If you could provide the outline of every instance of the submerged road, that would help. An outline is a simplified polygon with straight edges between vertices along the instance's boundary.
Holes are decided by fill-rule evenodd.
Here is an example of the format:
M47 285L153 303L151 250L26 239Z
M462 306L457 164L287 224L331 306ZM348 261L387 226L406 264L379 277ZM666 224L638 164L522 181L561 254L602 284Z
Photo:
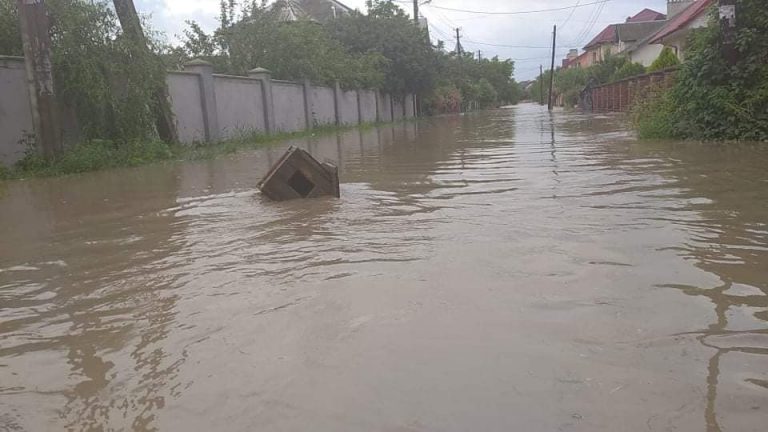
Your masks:
M722 145L675 142L637 142L619 117L547 112L536 104L391 126L299 141L204 162L170 164L0 185L0 431L380 431L384 432L511 431L637 431L766 432L768 414L768 147L756 144ZM340 166L342 198L274 203L262 199L254 187L259 179L290 143Z

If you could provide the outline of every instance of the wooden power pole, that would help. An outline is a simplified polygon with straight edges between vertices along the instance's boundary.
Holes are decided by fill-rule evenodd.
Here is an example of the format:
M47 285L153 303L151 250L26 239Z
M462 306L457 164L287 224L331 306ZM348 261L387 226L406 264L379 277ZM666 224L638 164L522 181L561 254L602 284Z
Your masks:
M463 54L462 53L462 48L460 40L461 38L460 32L460 28L456 28L455 30L456 34L456 53L459 55Z
M25 66L34 128L37 141L46 158L51 158L62 151L62 138L59 124L58 109L54 88L51 51L50 24L47 8L44 0L17 0L17 5L19 16L25 62Z
M553 108L553 88L555 68L555 61L556 39L556 35L557 29L556 24L553 28L552 56L551 59L550 81L549 86L548 109L551 112Z
M160 63L160 59L153 59L154 55L150 50L137 13L133 0L113 0L114 6L124 33L134 46L135 51L140 57L150 61L154 60ZM171 143L178 142L178 134L175 125L167 86L164 75L162 83L158 83L152 91L152 105L157 131L161 140Z
M413 0L413 1L414 21L417 26L419 25L419 0Z

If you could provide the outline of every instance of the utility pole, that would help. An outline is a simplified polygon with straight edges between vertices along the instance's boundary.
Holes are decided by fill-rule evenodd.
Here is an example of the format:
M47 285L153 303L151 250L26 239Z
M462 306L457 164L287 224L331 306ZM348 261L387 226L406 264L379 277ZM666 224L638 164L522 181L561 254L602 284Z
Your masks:
M557 29L556 24L553 28L553 36L551 64L550 77L549 89L548 108L549 111L552 111L553 107L553 90L555 67L555 61L556 39L556 35Z
M736 41L736 0L719 0L719 17L722 39L722 55L730 65L734 65L738 60L738 52L735 45Z
M481 62L482 60L482 51L480 50L478 50L478 62Z
M133 0L112 0L123 32L133 44L134 54L149 61L156 61L159 73L166 73L159 59L153 59L154 55L150 50L137 13ZM161 140L169 143L178 142L178 135L173 117L168 90L164 74L161 82L152 91L152 103L157 131Z
M414 21L417 26L419 25L419 0L413 0L413 1Z
M47 8L44 0L17 0L17 7L19 15L25 62L26 75L33 121L37 142L42 150L45 157L50 159L62 150L62 144L53 78L51 51L50 24Z
M540 105L544 105L544 80L545 78L543 74L543 65L540 65Z
M455 30L456 34L456 51L457 55L461 55L462 51L462 47L460 41L461 37L460 32L460 28L456 28Z

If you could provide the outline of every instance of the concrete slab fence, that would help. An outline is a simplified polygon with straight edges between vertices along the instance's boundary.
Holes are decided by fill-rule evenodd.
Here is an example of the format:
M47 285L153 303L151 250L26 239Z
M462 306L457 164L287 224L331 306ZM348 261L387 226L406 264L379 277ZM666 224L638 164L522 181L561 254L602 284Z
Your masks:
M357 90L343 89L337 84L332 87L316 85L308 81L294 82L272 79L270 71L260 68L250 71L247 77L215 74L211 64L197 60L187 64L183 71L169 72L167 78L171 101L182 143L205 142L214 142L253 133L263 133L296 132L326 125L353 125L372 122L385 122L415 117L415 97L411 95L395 97L373 90ZM189 80L197 80L197 85L192 84Z
M270 71L260 68L253 69L247 76L214 74L212 64L196 60L185 65L184 70L168 72L166 79L180 141L185 144L200 143L211 143L255 133L296 132L326 125L354 125L370 122L384 122L415 117L415 99L413 95L393 96L374 90L352 90L318 85L308 82L291 82L272 79ZM29 137L34 135L23 57L0 57L0 153L0 163L11 165L23 157ZM64 130L65 136L78 136L72 131ZM66 121L64 126L74 124Z

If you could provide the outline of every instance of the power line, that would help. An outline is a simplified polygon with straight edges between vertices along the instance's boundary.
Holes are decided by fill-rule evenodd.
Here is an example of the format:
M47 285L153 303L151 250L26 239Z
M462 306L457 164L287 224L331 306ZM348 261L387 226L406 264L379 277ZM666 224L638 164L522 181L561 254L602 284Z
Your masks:
M489 46L505 48L509 48L532 49L543 49L550 50L552 45L546 46L535 46L517 45L513 45L495 44L476 41L465 37L464 40L473 44ZM578 46L574 45L572 46L562 46L563 49L575 48Z
M574 14L576 10L579 6L581 2L581 0L578 0L576 4L571 10L570 14L569 15L566 19L560 26L561 30L565 27L566 24L570 21Z
M594 28L595 25L605 7L608 0L604 0L595 8L590 16L590 22L582 29L573 45L579 46L583 44L585 38L589 36Z
M490 46L506 48L516 48L539 49L545 49L549 50L552 46L536 46L516 45L512 45L496 44L477 41L470 39L465 37L465 41L476 44Z
M579 4L575 6L571 6L538 10L520 11L508 12L486 11L471 10L451 8L429 4L428 7L450 11L486 15L514 15L529 14L549 12L559 11L599 4L614 0L601 0L589 3Z

